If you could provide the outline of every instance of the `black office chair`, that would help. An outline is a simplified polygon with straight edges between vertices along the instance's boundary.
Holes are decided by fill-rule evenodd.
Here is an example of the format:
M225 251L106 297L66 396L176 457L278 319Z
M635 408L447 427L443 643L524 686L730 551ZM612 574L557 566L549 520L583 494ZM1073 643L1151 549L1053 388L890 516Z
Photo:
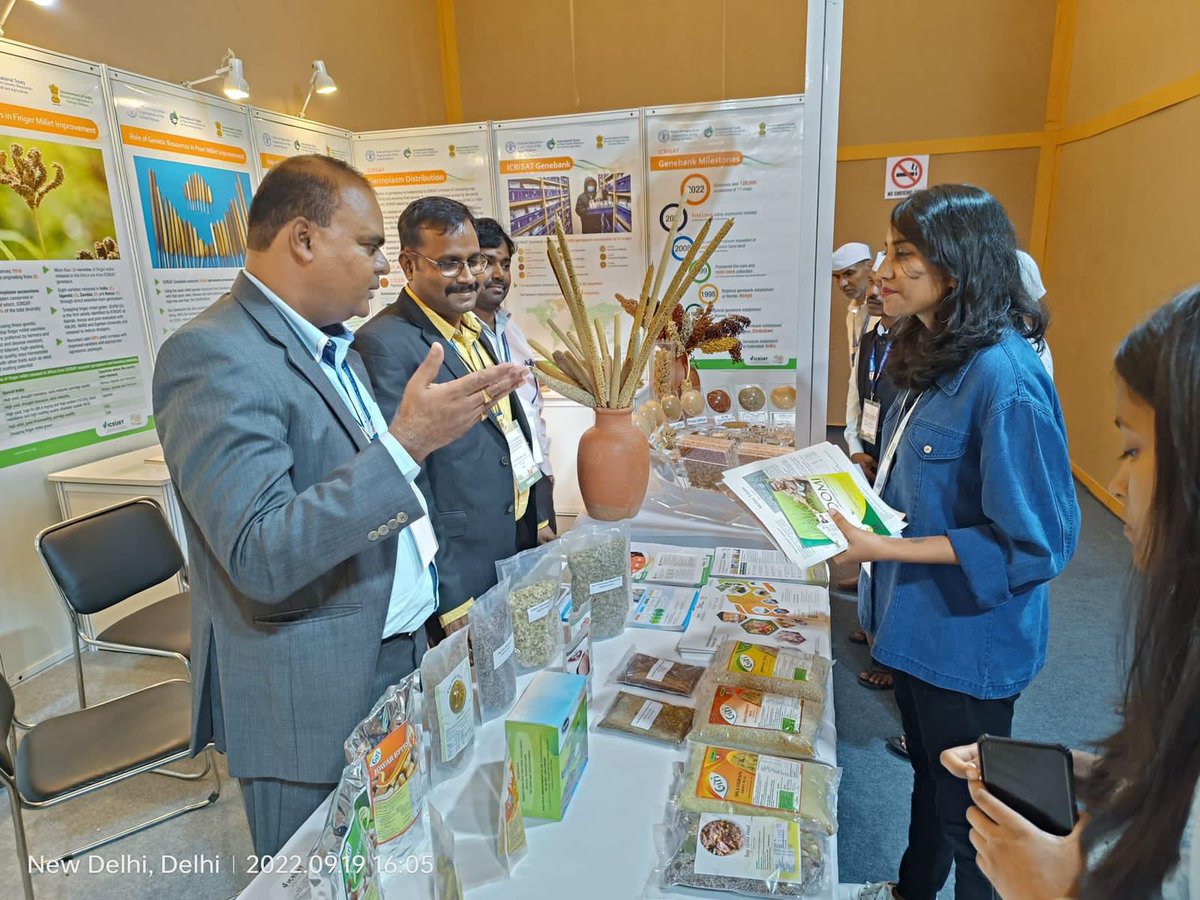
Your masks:
M12 752L15 699L7 679L0 675L0 781L8 791L25 900L34 899L22 810L53 806L190 756L191 710L191 686L186 680L172 679L102 703L45 720L32 727ZM213 772L215 787L205 800L190 803L58 857L66 861L186 813L209 806L219 798L222 786L211 747L205 749L206 765L199 778Z
M148 496L130 500L53 525L39 532L34 545L71 618L78 694L81 708L86 706L80 642L99 649L179 659L190 673L190 591L177 593L129 614L91 638L85 631L83 617L107 610L140 592L174 577L184 570L185 560L158 504Z

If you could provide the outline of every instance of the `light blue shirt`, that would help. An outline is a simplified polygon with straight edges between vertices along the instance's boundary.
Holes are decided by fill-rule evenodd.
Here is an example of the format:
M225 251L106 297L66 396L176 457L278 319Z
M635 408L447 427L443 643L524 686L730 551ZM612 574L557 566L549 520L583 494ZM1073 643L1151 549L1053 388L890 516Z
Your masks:
M343 326L341 335L329 335L301 316L261 281L247 271L246 276L278 310L312 356L368 437L384 445L428 514L427 504L415 482L421 468L391 433L373 397L345 361L354 335ZM417 542L411 528L405 528L397 536L397 560L383 637L415 631L423 625L436 608L437 574L434 565L423 566ZM322 361L327 343L333 345L335 365L331 366Z

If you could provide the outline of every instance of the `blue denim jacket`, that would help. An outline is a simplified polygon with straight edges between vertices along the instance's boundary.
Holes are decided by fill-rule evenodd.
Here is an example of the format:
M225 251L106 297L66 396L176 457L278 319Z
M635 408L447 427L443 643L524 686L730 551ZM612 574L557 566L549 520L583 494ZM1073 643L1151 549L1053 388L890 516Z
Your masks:
M859 612L862 625L876 636L872 654L878 661L940 687L985 699L1005 698L1024 690L1044 664L1048 632L1048 582L1061 572L1075 551L1080 525L1062 412L1054 386L1032 346L1010 329L998 344L978 352L959 371L943 375L921 396L900 443L882 497L909 518L904 537L947 535L962 565L875 563L860 584ZM901 402L895 403L885 423L882 447L887 447L901 419Z

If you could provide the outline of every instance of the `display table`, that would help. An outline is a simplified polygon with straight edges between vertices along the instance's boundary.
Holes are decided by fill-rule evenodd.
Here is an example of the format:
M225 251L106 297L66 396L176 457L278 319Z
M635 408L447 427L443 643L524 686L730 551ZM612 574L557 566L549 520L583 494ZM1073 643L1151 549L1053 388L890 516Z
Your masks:
M473 762L468 771L434 788L431 799L455 833L457 866L467 895L478 900L524 900L531 897L567 895L573 900L611 900L642 897L652 871L656 868L655 828L664 818L674 763L684 761L684 751L606 732L589 731L589 761L563 821L549 822L526 818L529 851L506 880L495 853L498 788L505 751L504 717L497 718L477 729ZM606 683L628 648L635 646L642 652L675 659L679 633L627 628L622 636L593 645L593 698L589 704L589 726L599 719L617 692L617 686ZM245 900L294 900L305 895L295 890L300 879L278 874L258 876L240 896ZM328 801L312 815L281 851L282 858L306 857L318 837L327 813ZM702 547L718 546L718 542L693 533L683 534L646 529L635 519L632 540ZM399 874L383 878L385 898L432 898L431 888L422 877ZM818 754L822 761L836 764L836 737L831 677L818 743ZM837 836L829 840L830 884L825 897L837 897ZM719 897L717 893L680 890L660 896ZM761 535L757 541L743 539L738 546L768 548ZM663 696L624 687L628 691L664 700ZM518 692L522 691L532 676L518 680Z

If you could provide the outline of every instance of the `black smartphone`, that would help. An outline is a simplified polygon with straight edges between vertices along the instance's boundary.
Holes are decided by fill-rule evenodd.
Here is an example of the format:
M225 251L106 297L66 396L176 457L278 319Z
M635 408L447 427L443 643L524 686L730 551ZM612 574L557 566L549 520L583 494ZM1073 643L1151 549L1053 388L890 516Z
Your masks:
M980 776L987 789L1001 801L1045 832L1060 836L1068 835L1074 828L1077 818L1072 757L1070 751L1062 745L1027 741L984 735L978 740Z

